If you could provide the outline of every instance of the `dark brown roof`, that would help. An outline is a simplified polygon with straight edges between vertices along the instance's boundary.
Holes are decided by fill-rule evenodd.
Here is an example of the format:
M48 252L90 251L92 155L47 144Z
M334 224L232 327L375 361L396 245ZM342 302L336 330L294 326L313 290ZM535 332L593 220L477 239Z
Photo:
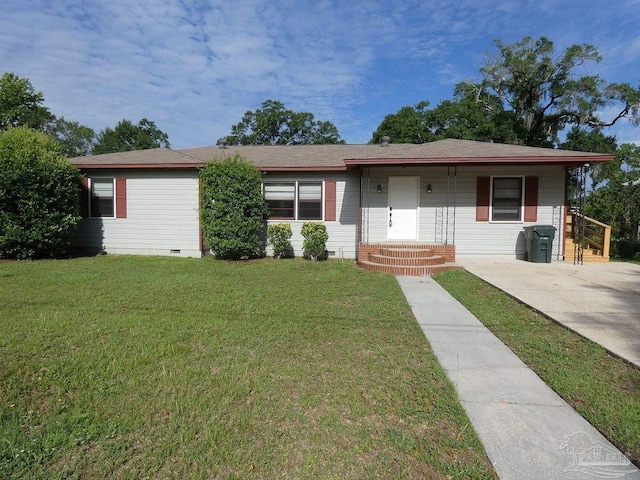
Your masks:
M428 165L528 163L576 165L608 161L612 159L611 155L470 141L453 139L447 139L423 144L357 145L307 145L285 146L229 146L223 149L216 146L178 150L171 150L163 148L72 158L72 162L81 169L109 168L199 168L215 158L224 158L239 153L259 169L267 171L316 171L343 170L360 166L421 164Z

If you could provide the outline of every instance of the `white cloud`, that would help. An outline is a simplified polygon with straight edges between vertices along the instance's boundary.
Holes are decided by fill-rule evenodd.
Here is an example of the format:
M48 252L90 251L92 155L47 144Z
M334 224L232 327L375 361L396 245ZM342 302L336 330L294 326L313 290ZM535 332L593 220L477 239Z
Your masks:
M36 89L44 92L46 104L54 114L78 121L98 130L127 118L135 122L146 116L167 132L175 149L210 144L228 132L246 110L255 110L266 98L281 100L289 109L311 111L317 119L333 121L347 141L366 141L384 116L402 106L429 99L434 104L452 95L454 83L478 73L483 51L492 50L493 38L515 41L525 35L559 37L559 45L591 42L592 22L597 23L600 38L611 38L602 48L627 66L627 71L617 71L614 62L604 65L608 72L636 84L640 73L629 79L629 65L639 64L640 40L627 18L635 16L611 9L605 15L595 9L599 2L561 9L552 1L435 0L431 1L331 0L303 3L293 0L180 1L74 0L8 0L0 20L0 69L29 78ZM570 20L576 29L565 28Z

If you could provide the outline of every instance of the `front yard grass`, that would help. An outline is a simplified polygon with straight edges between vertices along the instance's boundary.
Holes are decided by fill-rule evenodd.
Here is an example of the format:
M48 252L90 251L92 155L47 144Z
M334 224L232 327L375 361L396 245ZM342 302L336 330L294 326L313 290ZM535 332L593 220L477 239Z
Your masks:
M496 478L492 466L393 277L361 271L351 263L266 260L233 264L207 259L107 256L64 261L0 262L0 478L155 478Z
M503 292L466 271L456 270L434 275L434 279L446 289L472 313L553 389L636 464L640 466L640 370L620 359L612 356L602 347L561 326L510 297Z

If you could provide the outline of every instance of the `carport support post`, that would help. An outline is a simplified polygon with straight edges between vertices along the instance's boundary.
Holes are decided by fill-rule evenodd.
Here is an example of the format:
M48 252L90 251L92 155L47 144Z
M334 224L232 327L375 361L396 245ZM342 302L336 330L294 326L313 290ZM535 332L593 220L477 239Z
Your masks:
M584 235L585 231L584 208L586 193L586 181L589 164L585 162L585 164L577 168L576 185L577 204L576 206L577 212L574 216L574 233L575 237L574 242L574 265L577 264L583 265L584 261Z

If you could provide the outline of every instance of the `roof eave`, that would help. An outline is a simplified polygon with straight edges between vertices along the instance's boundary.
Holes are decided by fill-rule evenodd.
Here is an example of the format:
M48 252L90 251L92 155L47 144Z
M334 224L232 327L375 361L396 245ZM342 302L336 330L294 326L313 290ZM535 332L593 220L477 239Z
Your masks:
M576 166L591 163L600 163L613 160L614 157L610 155L598 155L596 156L576 156L550 157L546 156L534 157L485 157L481 158L463 157L421 158L405 158L401 159L397 158L391 159L387 158L363 159L345 159L344 161L347 168L354 168L364 166L431 166L456 165L467 165L471 166L484 165L503 165L507 164L516 165L569 165Z
M263 172L309 172L346 171L348 166L330 166L324 167L320 166L312 167L276 167L262 166L256 165L256 168Z
M196 169L204 167L205 163L200 162L196 163L174 163L152 164L144 163L132 164L126 163L128 164L90 164L76 163L74 164L77 168L82 170L111 169Z

